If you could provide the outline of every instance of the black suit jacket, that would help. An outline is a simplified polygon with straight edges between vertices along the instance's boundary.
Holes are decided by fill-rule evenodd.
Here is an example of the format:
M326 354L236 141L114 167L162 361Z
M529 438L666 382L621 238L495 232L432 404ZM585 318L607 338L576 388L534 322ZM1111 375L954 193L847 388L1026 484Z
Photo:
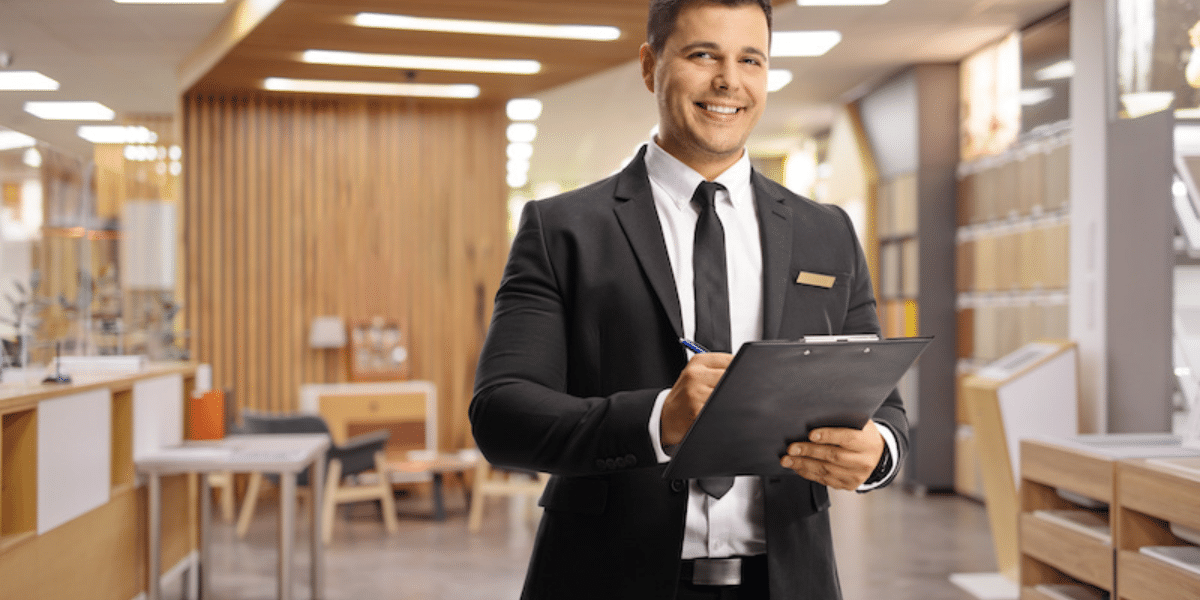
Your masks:
M553 473L540 504L545 507L522 597L533 599L670 599L675 595L684 530L687 482L665 480L646 428L657 394L672 386L687 360L678 339L683 333L679 301L644 162L644 148L622 172L595 184L526 206L496 299L493 319L478 365L470 416L477 445L491 463ZM755 172L751 176L762 239L764 339L793 339L812 334L879 333L875 302L864 257L848 217L841 209L808 201ZM827 489L795 475L763 479L771 598L840 599L829 529ZM907 446L907 422L900 398L894 391L875 416L895 431L902 460ZM802 270L837 277L830 289L795 283Z

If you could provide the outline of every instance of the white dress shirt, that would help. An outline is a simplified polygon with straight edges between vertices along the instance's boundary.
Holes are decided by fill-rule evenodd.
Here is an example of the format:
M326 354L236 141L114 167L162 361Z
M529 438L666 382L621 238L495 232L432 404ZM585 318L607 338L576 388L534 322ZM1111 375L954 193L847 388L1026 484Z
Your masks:
M727 189L717 191L715 207L724 230L730 307L731 347L736 351L744 342L762 339L762 300L763 286L761 241L752 185L750 181L751 167L747 152L741 159L714 180ZM726 495L718 500L703 492L694 480L690 482L682 558L721 557L766 553L762 480L756 476L740 476ZM653 139L648 145L645 160L654 199L675 281L685 336L692 339L695 331L695 306L692 259L698 208L691 203L692 196L704 177L665 151ZM649 433L660 462L668 462L669 456L662 450L660 428L662 408L669 389L659 394L649 422ZM880 426L881 431L896 468L895 438L888 427ZM863 491L876 486L863 486Z

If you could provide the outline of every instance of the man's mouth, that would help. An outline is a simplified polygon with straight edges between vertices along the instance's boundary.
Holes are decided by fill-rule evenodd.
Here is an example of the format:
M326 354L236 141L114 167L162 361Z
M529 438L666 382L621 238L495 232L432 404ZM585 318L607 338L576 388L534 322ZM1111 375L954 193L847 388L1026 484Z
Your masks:
M743 109L737 107L712 104L696 103L697 106L707 111L718 113L718 114L731 115L735 114Z

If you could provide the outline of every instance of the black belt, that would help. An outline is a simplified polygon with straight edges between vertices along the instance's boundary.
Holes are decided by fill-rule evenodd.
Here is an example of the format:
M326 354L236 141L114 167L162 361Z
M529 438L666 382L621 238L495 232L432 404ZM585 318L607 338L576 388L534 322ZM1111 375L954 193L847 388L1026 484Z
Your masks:
M681 563L680 580L694 585L713 586L736 586L749 581L765 582L767 573L767 560L765 554L741 557L684 559Z

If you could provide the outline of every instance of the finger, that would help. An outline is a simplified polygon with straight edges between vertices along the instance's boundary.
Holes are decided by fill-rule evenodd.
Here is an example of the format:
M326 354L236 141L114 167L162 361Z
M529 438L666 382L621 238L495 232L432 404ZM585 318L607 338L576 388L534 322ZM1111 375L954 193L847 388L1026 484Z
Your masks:
M779 463L785 468L790 469L798 475L813 482L837 489L850 490L856 489L862 482L856 472L827 462L805 457L784 456Z
M694 355L689 361L689 364L698 364L709 368L724 369L732 362L733 356L732 354L720 352L708 352Z
M858 472L873 468L878 459L872 459L870 451L861 451L833 445L817 444L802 442L797 442L788 447L788 455L826 462L836 466Z
M873 439L880 436L874 421L870 421L861 429L829 427L814 429L809 435L809 441L822 444L839 446L854 450L867 450L872 448Z

